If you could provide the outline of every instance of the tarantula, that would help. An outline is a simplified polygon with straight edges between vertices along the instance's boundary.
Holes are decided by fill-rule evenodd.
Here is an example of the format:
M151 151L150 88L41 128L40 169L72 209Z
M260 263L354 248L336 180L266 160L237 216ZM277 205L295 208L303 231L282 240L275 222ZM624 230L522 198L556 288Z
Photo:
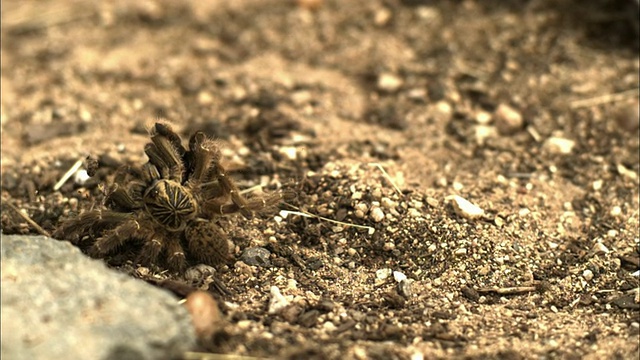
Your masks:
M140 167L125 167L117 173L113 183L107 190L104 205L100 209L88 211L62 224L53 235L57 238L71 240L74 244L87 248L91 257L104 257L124 248L138 249L137 262L146 265L163 263L172 271L182 272L187 266L202 263L214 266L229 261L231 257L226 236L214 220L223 215L237 212L249 218L254 211L277 204L284 197L281 192L262 197L247 198L241 195L236 185L228 176L220 162L221 154L219 145L199 131L192 135L187 150L182 144L180 137L165 123L156 123L150 131L151 141L144 148L149 161Z

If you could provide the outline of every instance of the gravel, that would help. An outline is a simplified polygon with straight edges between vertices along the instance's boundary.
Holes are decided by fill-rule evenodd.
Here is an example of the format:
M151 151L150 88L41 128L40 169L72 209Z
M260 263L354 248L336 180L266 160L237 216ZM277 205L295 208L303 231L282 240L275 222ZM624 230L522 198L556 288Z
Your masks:
M189 314L170 293L109 269L101 261L90 259L69 243L41 236L6 236L1 237L2 271L2 288L1 309L3 322L1 357L8 359L160 359L175 358L193 347L196 340Z

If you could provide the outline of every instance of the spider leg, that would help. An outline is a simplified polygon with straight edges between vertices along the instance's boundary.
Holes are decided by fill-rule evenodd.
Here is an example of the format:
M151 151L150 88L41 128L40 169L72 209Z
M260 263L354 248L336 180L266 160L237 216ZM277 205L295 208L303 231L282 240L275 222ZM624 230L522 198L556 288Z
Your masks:
M145 183L143 183L139 184L146 188L149 185L145 185L146 182L147 184L151 183L156 180L161 179L162 177L158 170L156 166L151 163L147 163L142 166L142 179Z
M225 263L231 260L230 251L226 236L222 230L214 223L206 220L201 220L189 225L185 231L185 237L190 257L201 263L214 266L218 264Z
M108 231L100 238L96 241L89 251L89 255L93 257L100 257L109 254L129 240L137 233L140 228L139 224L135 219L130 219L113 229Z
M83 213L72 219L63 222L56 230L53 234L53 238L69 240L74 244L79 244L87 235L92 238L92 234L99 233L103 230L111 228L122 222L130 219L130 214L117 212L108 210L96 210Z
M164 246L162 238L155 233L151 233L145 238L145 242L138 257L137 262L144 265L157 264L159 256Z
M179 137L167 126L163 124L157 123L151 133L151 139L157 150L160 157L167 165L169 169L170 179L182 182L182 174L184 170L184 165L182 157L186 151L180 143Z
M203 132L199 131L191 136L189 143L190 153L193 154L193 170L188 180L194 184L198 184L203 181L208 174L208 172L212 163L216 164L220 161L221 155L220 149L216 142L207 138Z
M167 257L167 264L169 268L175 271L182 272L186 267L186 259L184 251L180 244L180 240L174 233L173 238L169 238L166 244L165 249Z
M156 133L166 137L171 143L180 156L183 156L187 150L183 146L179 135L174 132L169 125L162 123L156 123L152 132L152 136Z
M111 203L116 209L127 212L131 212L139 207L133 199L129 194L124 188L118 186L118 184L114 184L109 194L107 195L105 203Z
M160 169L161 174L163 178L168 178L170 174L169 173L170 166L166 163L157 147L154 143L149 143L145 145L144 151L148 158L150 163L154 165L158 169Z
M265 196L257 196L249 198L243 198L245 201L245 206L241 210L235 202L227 203L226 199L222 199L217 198L210 201L206 204L206 210L210 211L212 215L222 215L240 212L243 210L249 212L249 216L244 215L249 219L252 211L259 211L276 205L281 201L291 199L296 195L291 192L285 192L283 193L276 193Z
M226 174L225 169L220 165L215 166L216 176L218 180L223 193L228 194L231 198L231 200L235 206L235 211L231 212L239 212L247 218L251 218L251 211L247 208L249 204L247 200L240 193L240 191L237 186Z

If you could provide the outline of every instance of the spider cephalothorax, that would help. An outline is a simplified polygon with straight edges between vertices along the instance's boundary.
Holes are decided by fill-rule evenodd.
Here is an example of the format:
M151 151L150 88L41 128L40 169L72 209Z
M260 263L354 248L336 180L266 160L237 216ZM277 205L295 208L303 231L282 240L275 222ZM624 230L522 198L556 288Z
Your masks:
M226 262L230 259L228 243L225 235L216 223L215 218L226 214L239 212L248 218L253 212L275 204L283 197L279 193L264 197L243 198L234 182L229 178L220 162L221 153L218 144L198 131L190 139L188 149L183 146L178 135L166 124L156 123L151 132L151 142L145 146L145 152L150 161L140 167L127 167L117 174L113 185L109 187L103 208L86 212L62 224L53 236L68 240L87 249L92 256L102 257L124 249L136 249L138 262L142 264L165 264L170 270L181 271L189 264L203 263L213 265Z

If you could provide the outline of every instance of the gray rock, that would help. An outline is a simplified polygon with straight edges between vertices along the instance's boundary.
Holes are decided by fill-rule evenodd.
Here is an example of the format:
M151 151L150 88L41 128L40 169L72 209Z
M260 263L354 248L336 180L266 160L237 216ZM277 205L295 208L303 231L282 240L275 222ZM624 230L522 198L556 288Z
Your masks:
M252 247L245 250L239 259L246 264L252 266L256 266L267 267L271 266L270 258L271 252L265 248L259 247Z
M1 236L1 314L2 318L1 357L8 359L160 359L175 358L192 348L195 343L195 336L187 310L169 293L123 274L109 269L101 261L90 259L69 243L40 236L8 236Z

